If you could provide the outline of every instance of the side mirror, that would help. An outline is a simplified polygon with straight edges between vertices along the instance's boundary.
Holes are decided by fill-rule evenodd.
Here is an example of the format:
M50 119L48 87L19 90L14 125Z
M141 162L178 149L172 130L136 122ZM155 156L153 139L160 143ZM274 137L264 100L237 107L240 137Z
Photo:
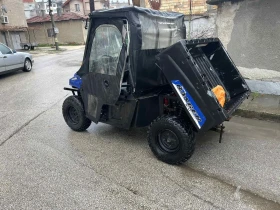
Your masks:
M18 53L17 52L15 49L11 51L14 53Z

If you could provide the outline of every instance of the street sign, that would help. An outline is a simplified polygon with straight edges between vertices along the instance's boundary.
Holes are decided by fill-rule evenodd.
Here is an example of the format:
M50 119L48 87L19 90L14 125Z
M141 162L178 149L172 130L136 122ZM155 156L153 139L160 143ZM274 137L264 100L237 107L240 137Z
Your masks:
M54 33L57 34L59 33L59 30L56 26L54 29Z

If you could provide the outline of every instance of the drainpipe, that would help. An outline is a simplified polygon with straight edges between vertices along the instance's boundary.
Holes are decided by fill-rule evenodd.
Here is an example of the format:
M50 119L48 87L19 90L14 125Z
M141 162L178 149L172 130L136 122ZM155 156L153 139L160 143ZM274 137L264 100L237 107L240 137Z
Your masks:
M189 25L188 40L192 39L191 38L191 28L192 14L192 0L190 0L189 15Z

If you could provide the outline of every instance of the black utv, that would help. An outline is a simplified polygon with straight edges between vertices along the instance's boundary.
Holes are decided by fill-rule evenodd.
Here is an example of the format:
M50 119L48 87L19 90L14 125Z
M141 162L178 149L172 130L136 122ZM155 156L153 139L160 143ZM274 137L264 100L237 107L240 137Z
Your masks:
M126 129L149 126L148 131L148 142L152 151L158 159L170 164L179 164L184 162L192 156L195 148L195 134L220 126L224 121L229 120L232 114L243 101L248 97L250 90L218 38L198 40L186 40L186 31L183 14L168 12L163 12L135 7L124 8L102 11L96 11L90 14L90 25L88 29L88 36L82 65L79 71L70 80L70 88L64 88L73 92L73 96L68 96L63 105L63 117L70 128L76 131L84 131L90 126L92 121L96 123L100 122ZM218 87L221 91L217 94L214 89ZM221 94L221 101L218 99Z

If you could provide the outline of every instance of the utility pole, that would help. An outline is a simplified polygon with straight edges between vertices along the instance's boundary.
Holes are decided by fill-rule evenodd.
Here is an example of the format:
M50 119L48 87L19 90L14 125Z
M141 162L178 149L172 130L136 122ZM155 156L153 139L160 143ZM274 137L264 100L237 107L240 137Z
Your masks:
M188 38L190 41L191 37L191 29L192 15L192 0L190 0L189 11L189 25Z
M89 0L90 6L90 12L91 12L95 11L95 7L94 0Z
M51 8L52 7L52 3L51 0L48 0L49 4L49 14L51 18L53 32L54 34L54 38L55 42L56 50L59 50L58 41L57 36L55 30L55 24L53 16L53 15L52 11L53 12Z

